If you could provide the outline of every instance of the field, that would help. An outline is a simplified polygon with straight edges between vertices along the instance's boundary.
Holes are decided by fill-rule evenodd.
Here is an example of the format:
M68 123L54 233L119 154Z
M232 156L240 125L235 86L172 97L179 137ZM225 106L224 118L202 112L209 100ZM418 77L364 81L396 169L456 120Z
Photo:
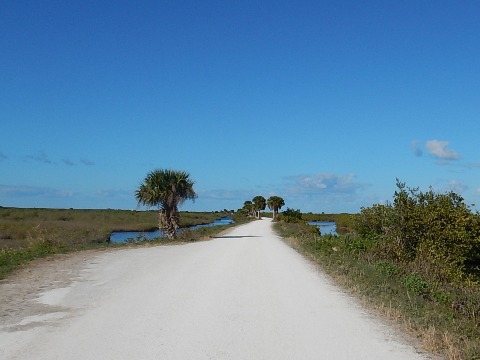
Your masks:
M19 266L35 258L42 257L56 253L62 253L98 247L108 247L123 246L123 244L110 244L108 240L112 231L145 231L158 229L158 211L101 210L4 208L0 207L0 279L4 277ZM180 212L180 226L186 228L195 225L209 223L226 215L224 212ZM186 230L179 235L177 241L194 241L199 240L224 230L228 225L198 229L194 231ZM246 220L242 217L228 214L234 217L236 225ZM169 240L161 238L155 243L165 243ZM141 239L134 242L138 245L142 243Z
M51 209L36 209L0 208L0 248L18 248L27 246L38 238L46 238L67 244L80 243L103 242L107 241L111 232L116 231L146 231L158 229L158 213L154 211L104 210ZM186 227L211 222L225 215L224 213L212 212L181 212L181 226Z

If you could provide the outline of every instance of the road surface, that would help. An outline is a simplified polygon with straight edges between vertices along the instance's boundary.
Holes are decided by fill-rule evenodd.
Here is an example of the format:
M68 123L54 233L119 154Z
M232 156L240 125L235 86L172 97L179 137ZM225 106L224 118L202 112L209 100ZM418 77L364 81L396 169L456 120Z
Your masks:
M57 260L50 264L52 273L44 270L44 276L30 284L32 296L17 303L21 309L16 309L13 291L22 286L15 283L17 276L0 285L0 289L13 304L3 306L5 312L0 319L0 359L116 359L256 359L288 360L325 359L411 360L427 358L409 345L390 328L361 309L355 302L332 285L326 277L272 232L270 218L240 226L221 237L208 241L182 245L135 248L95 254L68 268L68 260ZM42 280L65 272L70 281L50 280L50 286L37 286Z

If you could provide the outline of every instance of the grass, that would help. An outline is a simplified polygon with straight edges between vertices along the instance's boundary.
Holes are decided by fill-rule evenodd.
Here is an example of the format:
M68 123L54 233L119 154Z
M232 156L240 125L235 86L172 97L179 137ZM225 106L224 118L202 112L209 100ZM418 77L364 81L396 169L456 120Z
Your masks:
M303 223L291 224L279 222L274 225L277 232L297 249L312 259L342 287L360 299L368 307L374 309L399 324L407 331L418 339L426 350L442 355L449 359L480 359L480 282L473 281L454 284L448 283L435 283L417 268L391 262L375 260L369 253L368 241L351 235L333 236L329 235L319 236L314 228Z
M158 211L104 210L51 209L0 208L0 248L20 248L28 246L36 239L47 236L50 240L66 244L76 243L106 242L113 231L149 231L158 229ZM212 212L181 212L181 227L189 227L195 225L209 223L225 215L224 213Z
M143 238L136 239L128 244L111 244L107 242L112 231L145 231L157 229L158 213L154 211L98 210L0 208L0 279L4 278L14 270L34 259L54 254L63 253L99 248L111 248L134 244L139 246L147 244L154 245L170 243L168 239L162 238L146 242ZM234 215L235 223L231 225L226 225L204 228L196 230L184 230L178 237L176 242L185 242L196 241L208 238L223 231L227 228L246 221L244 217ZM187 228L194 225L209 223L226 215L222 212L181 212L180 217L181 226Z

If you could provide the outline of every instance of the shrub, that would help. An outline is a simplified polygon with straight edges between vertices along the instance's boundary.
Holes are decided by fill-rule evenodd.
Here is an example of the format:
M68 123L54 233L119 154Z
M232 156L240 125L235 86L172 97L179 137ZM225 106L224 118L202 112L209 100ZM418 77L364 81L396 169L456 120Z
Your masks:
M293 223L300 222L302 219L302 215L299 209L296 210L288 208L286 210L282 212L282 220L288 223Z
M388 277L392 277L396 275L399 271L399 270L398 266L392 264L386 261L378 261L378 262L374 264L375 269L377 270Z
M368 249L369 245L370 242L366 239L362 238L358 236L345 236L344 239L345 249L350 252L353 253L358 253L363 252Z
M431 189L426 192L421 192L417 189L407 188L404 183L397 181L398 190L395 192L393 204L375 205L369 208L363 208L355 221L355 230L363 239L376 242L376 254L379 260L392 260L407 263L418 263L419 267L428 268L436 281L445 281L460 280L480 268L480 219L478 214L473 214L463 201L462 197L452 192L444 194L437 194Z
M406 275L403 280L403 283L407 290L412 292L416 295L421 296L427 296L429 293L430 287L427 281L426 281L421 277L415 274L409 274L411 275Z

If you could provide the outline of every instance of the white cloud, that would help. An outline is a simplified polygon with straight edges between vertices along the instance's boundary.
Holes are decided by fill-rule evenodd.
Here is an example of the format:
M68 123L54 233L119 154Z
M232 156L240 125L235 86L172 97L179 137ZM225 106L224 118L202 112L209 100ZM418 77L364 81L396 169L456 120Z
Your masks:
M429 154L436 158L444 160L455 160L459 158L459 154L456 152L452 150L447 149L449 143L450 142L446 141L431 140L426 142L426 147Z
M460 194L467 190L469 187L465 184L461 182L454 180L450 181L449 181L447 185L449 191L451 191L455 193Z
M362 185L353 181L356 176L353 174L344 175L344 176L326 173L319 173L314 175L302 175L287 177L285 179L288 183L286 187L287 192L299 194L301 193L305 194L312 193L354 193L357 189L365 187Z
M311 211L314 212L341 212L346 211L354 212L364 205L365 200L362 191L370 185L357 182L355 174L340 175L328 173L316 173L318 174L290 176L284 178L285 183L276 191L285 199L286 207L299 208L305 212Z

